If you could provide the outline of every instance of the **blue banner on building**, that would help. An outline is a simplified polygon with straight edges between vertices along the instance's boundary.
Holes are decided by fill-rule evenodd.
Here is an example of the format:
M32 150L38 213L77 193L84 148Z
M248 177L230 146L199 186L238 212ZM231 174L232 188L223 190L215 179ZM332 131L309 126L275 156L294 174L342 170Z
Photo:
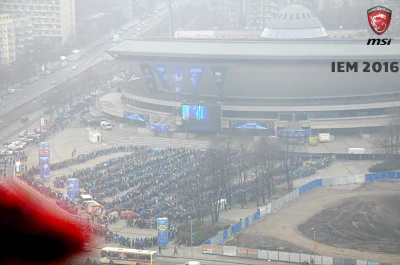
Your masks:
M159 229L157 238L158 244L159 246L164 247L168 245L168 230L160 230Z
M158 218L157 221L157 229L162 230L167 230L168 228L168 218Z
M171 130L170 125L159 124L151 123L146 123L146 128L153 131L159 131L170 132Z
M67 192L68 197L71 201L75 201L78 199L79 193L79 180L75 178L70 178L72 179L68 179Z
M276 133L278 137L309 137L311 134L311 130L308 129L304 130L291 130L281 129L277 129Z

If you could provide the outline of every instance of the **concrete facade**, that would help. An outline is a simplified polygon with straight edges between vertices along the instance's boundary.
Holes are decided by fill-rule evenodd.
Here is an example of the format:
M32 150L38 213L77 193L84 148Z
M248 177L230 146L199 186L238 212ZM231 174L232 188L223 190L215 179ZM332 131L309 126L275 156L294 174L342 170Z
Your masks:
M75 20L75 0L37 0L33 1L29 0L0 0L0 11L5 12L17 12L24 16L29 16L34 36L47 38L56 44L62 44L64 43L75 34L75 29L76 25Z
M22 56L27 47L29 40L29 36L31 31L28 26L29 17L23 16L17 14L9 13L0 13L0 65L5 65L10 63L16 61L18 56Z

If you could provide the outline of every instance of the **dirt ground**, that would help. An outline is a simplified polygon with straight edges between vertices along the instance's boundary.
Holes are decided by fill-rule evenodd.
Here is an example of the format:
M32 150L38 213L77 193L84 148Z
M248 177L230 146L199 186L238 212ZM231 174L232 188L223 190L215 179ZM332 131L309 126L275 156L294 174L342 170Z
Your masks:
M302 196L296 201L282 208L277 212L265 218L260 222L250 227L231 240L227 245L245 246L249 248L253 248L306 253L312 254L314 249L312 227L316 230L317 255L321 255L375 261L387 263L400 263L400 181L393 181L389 182L378 182L360 185L347 185L342 187L324 188L319 188Z

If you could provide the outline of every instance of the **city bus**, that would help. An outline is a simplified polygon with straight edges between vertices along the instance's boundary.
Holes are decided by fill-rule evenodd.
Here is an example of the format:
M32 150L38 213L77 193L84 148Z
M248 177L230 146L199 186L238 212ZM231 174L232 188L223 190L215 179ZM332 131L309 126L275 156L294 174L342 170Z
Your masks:
M16 163L15 161L14 171L14 175L17 177L21 177L21 173L22 169L21 167L21 163L22 162L18 161Z
M100 264L121 264L136 265L138 264L143 265L145 264L152 265L156 264L157 258L157 251L143 250L134 249L118 248L110 247L106 247L101 249L101 253Z

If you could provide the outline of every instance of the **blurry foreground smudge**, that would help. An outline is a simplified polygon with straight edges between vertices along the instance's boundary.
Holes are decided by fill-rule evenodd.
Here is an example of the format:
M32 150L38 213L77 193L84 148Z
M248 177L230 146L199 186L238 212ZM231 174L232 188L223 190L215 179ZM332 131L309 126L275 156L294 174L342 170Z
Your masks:
M79 227L69 221L64 220L49 210L38 207L37 202L28 196L22 191L17 189L15 186L7 187L0 185L0 233L2 240L0 255L0 264L11 264L15 265L32 264L45 264L54 265L82 251L85 239Z

